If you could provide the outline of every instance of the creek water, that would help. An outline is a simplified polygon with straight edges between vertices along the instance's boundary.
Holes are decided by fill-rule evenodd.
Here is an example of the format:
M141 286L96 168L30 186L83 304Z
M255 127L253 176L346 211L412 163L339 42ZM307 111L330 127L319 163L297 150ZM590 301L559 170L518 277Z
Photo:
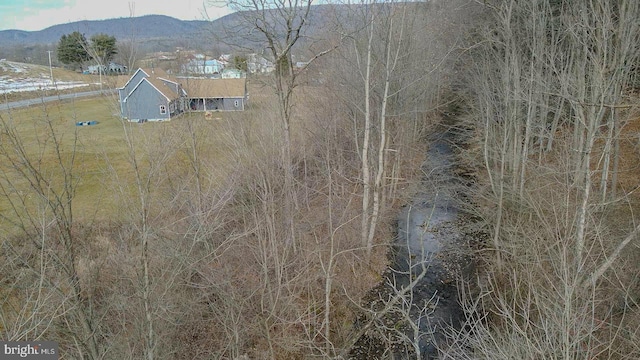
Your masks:
M460 180L454 173L453 134L449 131L443 130L432 134L423 169L424 177L421 189L411 202L402 209L397 220L397 236L393 248L391 265L385 276L385 281L371 291L369 304L372 309L379 309L413 283L412 288L404 293L401 300L396 302L395 309L376 322L377 336L371 334L363 336L350 353L352 359L392 358L397 359L438 359L438 349L446 346L445 329L450 326L459 327L464 319L463 312L458 300L457 281L470 272L473 266L466 255L468 239L461 227L465 216L457 206L463 198L464 188Z

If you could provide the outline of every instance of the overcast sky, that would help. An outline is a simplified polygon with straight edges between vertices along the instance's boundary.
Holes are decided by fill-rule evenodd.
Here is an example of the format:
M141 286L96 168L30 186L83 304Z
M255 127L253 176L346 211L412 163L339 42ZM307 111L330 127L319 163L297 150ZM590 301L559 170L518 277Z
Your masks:
M14 29L32 31L41 30L50 26L60 24L82 20L96 20L130 16L130 4L134 11L134 16L153 14L166 15L185 20L205 20L204 9L206 0L0 0L0 30ZM227 8L206 5L206 12L211 20L230 13Z

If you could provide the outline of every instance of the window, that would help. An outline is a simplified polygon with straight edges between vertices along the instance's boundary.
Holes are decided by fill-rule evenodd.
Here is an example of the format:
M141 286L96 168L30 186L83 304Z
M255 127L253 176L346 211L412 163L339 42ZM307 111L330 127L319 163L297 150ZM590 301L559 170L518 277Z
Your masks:
M160 114L166 114L166 112L167 114L166 107L165 105L161 105L159 106L160 110Z
M235 100L234 105L236 107L240 106L239 105L239 101L237 100Z

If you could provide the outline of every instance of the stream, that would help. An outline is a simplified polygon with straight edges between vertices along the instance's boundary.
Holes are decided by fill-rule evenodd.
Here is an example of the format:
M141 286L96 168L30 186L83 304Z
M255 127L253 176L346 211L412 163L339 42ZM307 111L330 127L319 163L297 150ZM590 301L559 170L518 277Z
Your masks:
M374 325L358 341L350 353L350 359L378 359L382 358L405 359L437 359L439 348L446 347L446 337L444 331L448 326L459 327L464 320L464 315L458 300L458 280L468 276L474 267L468 256L468 238L461 226L466 216L457 206L463 199L465 188L461 180L454 173L453 134L446 129L435 132L429 139L429 148L423 165L424 179L419 193L402 209L397 220L397 235L391 256L391 265L384 277L385 281L372 290L368 298L369 308L377 312L391 302L395 302L392 310L374 321ZM414 287L406 290L413 281Z

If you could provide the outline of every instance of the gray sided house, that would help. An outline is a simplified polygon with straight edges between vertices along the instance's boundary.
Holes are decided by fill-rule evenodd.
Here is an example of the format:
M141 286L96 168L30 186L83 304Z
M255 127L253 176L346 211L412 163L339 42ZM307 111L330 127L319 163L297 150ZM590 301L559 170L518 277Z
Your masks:
M205 78L183 78L181 82L186 92L187 102L190 111L244 111L247 103L247 98L246 78L213 79Z
M184 101L185 93L181 86L176 80L172 79L162 69L147 69L139 68L132 76L123 87L118 89L121 117L133 122L154 121L163 121L170 120L185 111Z

